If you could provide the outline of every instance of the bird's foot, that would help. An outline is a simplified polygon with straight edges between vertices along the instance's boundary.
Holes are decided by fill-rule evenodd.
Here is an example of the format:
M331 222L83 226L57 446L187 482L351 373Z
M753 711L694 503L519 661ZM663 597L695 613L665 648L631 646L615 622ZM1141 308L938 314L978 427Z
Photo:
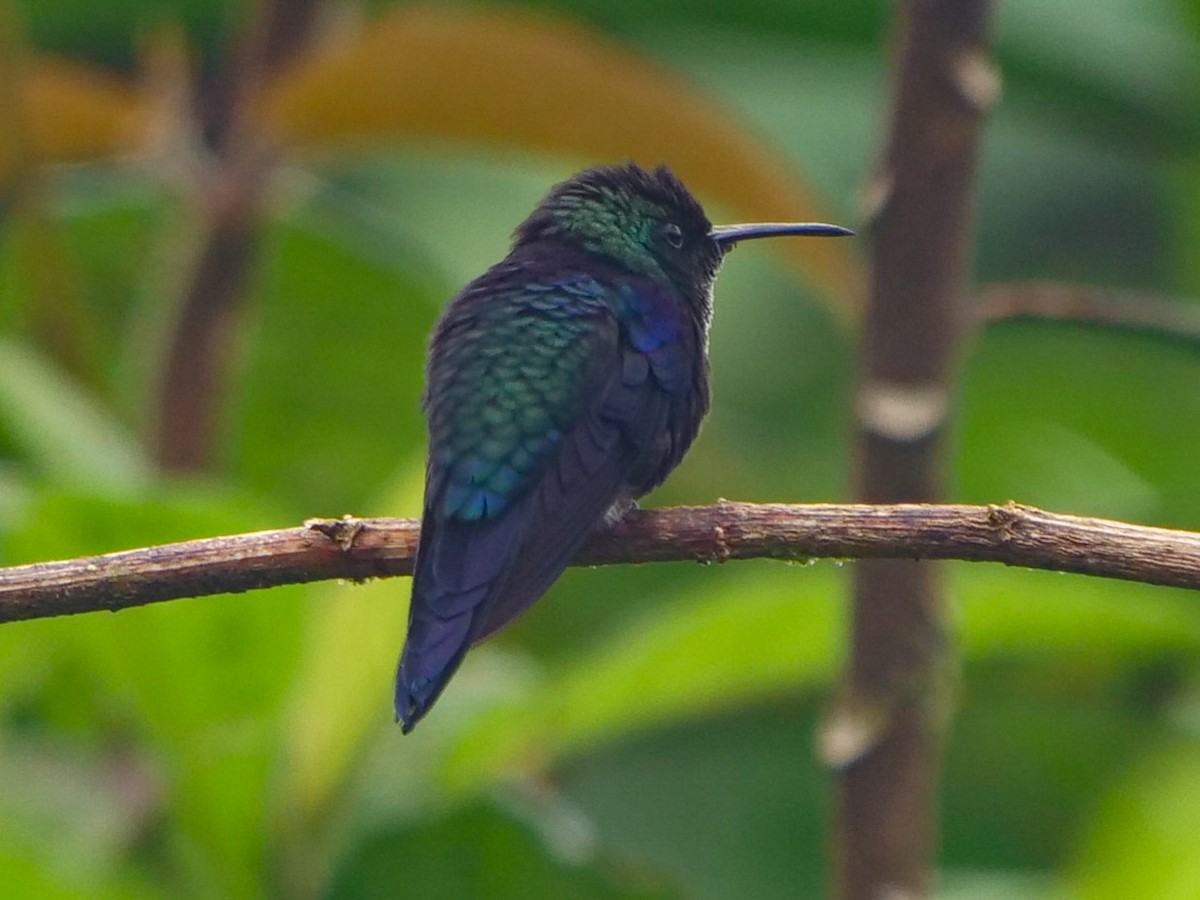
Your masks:
M629 498L624 498L614 503L606 512L601 527L605 529L611 528L621 521L630 511L640 508L636 500Z

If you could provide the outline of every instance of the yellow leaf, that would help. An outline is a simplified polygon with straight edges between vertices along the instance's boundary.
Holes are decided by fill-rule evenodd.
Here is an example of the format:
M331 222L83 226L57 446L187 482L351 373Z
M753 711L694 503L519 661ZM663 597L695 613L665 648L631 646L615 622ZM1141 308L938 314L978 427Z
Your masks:
M26 69L23 86L23 95L30 146L35 159L41 162L79 161L128 151L134 144L143 110L137 91L127 82L96 70L61 61L36 60Z
M135 146L145 111L137 90L128 82L88 67L51 59L34 59L20 69L11 90L0 92L0 118L8 135L0 150L0 185L11 178L25 165L82 161L106 157L129 151Z
M322 149L349 141L377 141L400 138L454 141L546 151L594 162L633 159L647 166L667 162L692 188L749 219L768 221L826 218L814 192L788 162L745 133L745 127L715 101L665 69L574 24L510 12L458 9L447 11L421 6L402 8L372 23L354 40L336 46L283 74L266 94L266 116L286 145ZM843 312L852 310L860 293L861 269L851 245L842 240L775 241Z

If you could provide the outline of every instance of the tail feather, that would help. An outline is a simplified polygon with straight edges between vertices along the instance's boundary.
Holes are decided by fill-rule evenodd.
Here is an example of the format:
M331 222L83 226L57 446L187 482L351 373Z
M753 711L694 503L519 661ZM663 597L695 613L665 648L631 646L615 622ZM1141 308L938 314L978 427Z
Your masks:
M408 733L432 706L458 667L470 644L469 635L472 617L470 613L447 620L418 618L411 621L408 638L397 671L395 687L395 713L404 733Z
M518 533L513 521L497 520L477 522L439 521L427 512L424 521L410 604L408 633L396 675L394 699L396 717L407 734L437 700L476 638L478 614L508 563Z

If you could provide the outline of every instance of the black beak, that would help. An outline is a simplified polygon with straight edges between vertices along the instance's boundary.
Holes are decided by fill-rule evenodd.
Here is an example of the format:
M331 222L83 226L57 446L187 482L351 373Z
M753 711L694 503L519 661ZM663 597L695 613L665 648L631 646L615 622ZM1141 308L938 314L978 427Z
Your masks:
M709 237L722 248L727 249L739 241L778 236L810 236L829 237L852 236L854 232L841 226L819 223L752 223L712 227Z

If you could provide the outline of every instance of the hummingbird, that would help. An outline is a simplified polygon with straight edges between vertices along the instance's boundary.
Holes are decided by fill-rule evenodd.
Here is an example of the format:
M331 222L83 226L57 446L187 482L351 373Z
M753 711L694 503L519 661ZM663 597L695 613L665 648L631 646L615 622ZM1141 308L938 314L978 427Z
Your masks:
M429 434L424 503L406 638L395 681L395 715L407 734L436 702L471 647L504 627L544 594L595 530L620 519L637 499L662 483L692 445L709 406L708 349L713 283L725 254L740 241L787 235L842 236L853 232L835 225L766 223L713 226L698 201L665 165L651 171L630 163L587 169L555 186L516 229L509 255L467 285L449 304L431 336L423 401Z

